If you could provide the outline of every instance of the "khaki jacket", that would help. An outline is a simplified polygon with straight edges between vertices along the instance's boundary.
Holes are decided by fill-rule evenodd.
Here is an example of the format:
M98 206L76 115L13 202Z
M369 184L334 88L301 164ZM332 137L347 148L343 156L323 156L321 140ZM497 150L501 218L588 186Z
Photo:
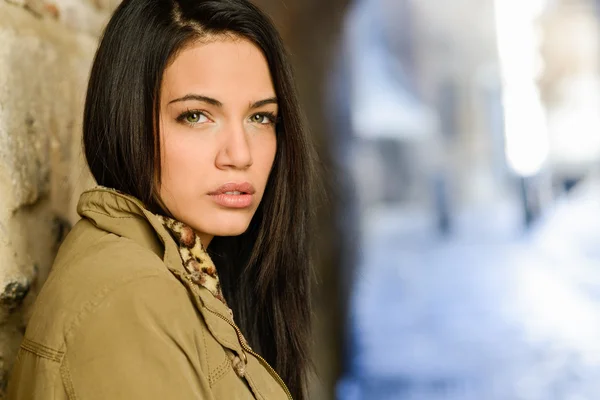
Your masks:
M156 216L145 209L137 199L106 189L99 188L83 193L77 209L82 218L74 227L62 245L51 272L38 297L11 375L8 390L8 400L72 399L91 400L174 399L178 400L291 399L291 395L275 371L247 345L240 331L231 318L228 307L205 288L191 282L186 274L176 243ZM245 363L240 372L239 360Z

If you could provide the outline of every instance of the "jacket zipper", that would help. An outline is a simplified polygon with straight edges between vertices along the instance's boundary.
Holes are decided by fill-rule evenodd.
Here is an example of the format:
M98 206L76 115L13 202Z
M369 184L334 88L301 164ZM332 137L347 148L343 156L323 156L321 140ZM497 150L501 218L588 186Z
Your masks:
M289 400L294 400L287 386L283 380L279 375L265 359L257 353L252 350L247 344L241 331L237 325L219 313L210 309L210 308L203 306L204 308L223 320L233 327L236 332L238 339L243 349L257 358L270 374L280 385L284 390ZM195 293L195 289L196 285L187 274L183 275L178 271L176 271L175 274L180 277L182 277L192 285L192 292L194 292L196 296L200 296Z
M234 328L238 336L238 339L243 349L247 352L251 354L258 359L269 372L272 376L281 386L284 390L289 400L294 400L290 392L285 383L279 375L265 359L257 353L252 350L247 344L239 327L230 321L219 313L205 307L209 311L225 321Z

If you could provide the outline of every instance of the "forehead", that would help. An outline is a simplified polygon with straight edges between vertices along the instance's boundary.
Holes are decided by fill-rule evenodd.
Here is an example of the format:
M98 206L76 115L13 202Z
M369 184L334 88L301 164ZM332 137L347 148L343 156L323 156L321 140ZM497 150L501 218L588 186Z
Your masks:
M165 71L162 86L163 96L177 96L192 93L199 93L212 96L225 103L230 99L253 100L257 97L269 97L275 95L269 68L263 53L255 44L245 39L230 37L220 37L207 42L194 42L180 51Z

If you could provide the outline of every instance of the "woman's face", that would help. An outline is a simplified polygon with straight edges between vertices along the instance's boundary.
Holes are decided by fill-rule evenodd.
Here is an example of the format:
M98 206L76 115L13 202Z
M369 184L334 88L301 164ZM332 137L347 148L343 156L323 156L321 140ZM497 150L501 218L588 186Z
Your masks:
M275 126L278 110L277 101L267 62L262 52L252 42L239 38L223 37L209 42L195 43L184 48L165 71L161 91L160 119L161 175L160 195L165 205L176 219L191 226L199 235L206 248L214 236L233 236L242 234L246 230L261 201L276 153L276 139Z

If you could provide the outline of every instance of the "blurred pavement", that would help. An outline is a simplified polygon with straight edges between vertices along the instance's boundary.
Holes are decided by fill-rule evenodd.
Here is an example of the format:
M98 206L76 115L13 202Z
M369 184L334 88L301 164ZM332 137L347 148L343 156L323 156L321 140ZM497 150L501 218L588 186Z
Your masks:
M343 400L369 399L430 400L578 400L600 398L600 243L600 185L585 183L557 203L528 234L522 231L520 211L512 202L471 209L458 215L454 235L447 239L436 236L431 219L421 212L391 207L372 210L365 216L363 231L363 266L358 275L353 300L353 358L350 375L339 386L339 398Z

